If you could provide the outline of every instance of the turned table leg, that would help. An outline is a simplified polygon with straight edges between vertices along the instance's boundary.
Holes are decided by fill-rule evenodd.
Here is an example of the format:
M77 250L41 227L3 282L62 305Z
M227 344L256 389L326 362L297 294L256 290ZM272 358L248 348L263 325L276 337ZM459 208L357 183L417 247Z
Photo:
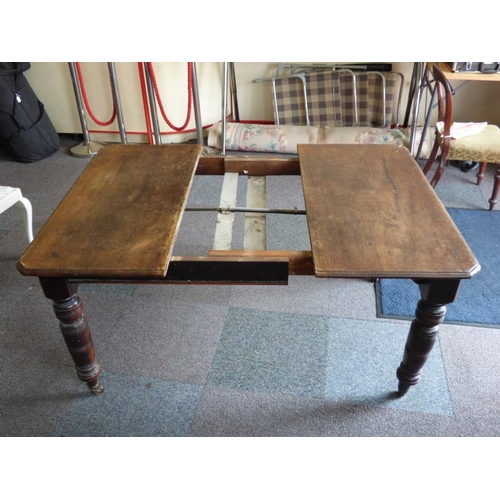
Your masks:
M86 383L94 394L100 394L104 391L99 381L101 369L96 359L92 337L84 312L83 304L77 292L78 285L61 278L40 278L41 286L46 297L53 301L54 312L60 322L60 326L66 345L75 364L78 378Z
M428 283L419 283L421 296L416 309L415 318L412 322L405 347L403 359L396 374L399 381L398 392L400 396L406 394L410 387L417 384L421 378L421 371L437 339L438 329L446 314L446 305L454 301L460 284L460 280L438 280Z

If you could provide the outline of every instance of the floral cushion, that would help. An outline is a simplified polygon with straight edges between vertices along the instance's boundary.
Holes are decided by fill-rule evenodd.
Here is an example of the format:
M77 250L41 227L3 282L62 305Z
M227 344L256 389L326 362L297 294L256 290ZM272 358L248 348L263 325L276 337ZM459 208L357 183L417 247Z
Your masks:
M225 146L226 150L297 154L297 144L395 144L409 148L410 129L390 129L363 127L343 127L276 125L266 125L235 123L231 122L226 124L226 131ZM209 130L208 146L221 149L221 123L217 123ZM422 149L421 158L428 158L430 150L429 144L430 140L426 140ZM417 129L416 146L418 148L421 136L421 131Z

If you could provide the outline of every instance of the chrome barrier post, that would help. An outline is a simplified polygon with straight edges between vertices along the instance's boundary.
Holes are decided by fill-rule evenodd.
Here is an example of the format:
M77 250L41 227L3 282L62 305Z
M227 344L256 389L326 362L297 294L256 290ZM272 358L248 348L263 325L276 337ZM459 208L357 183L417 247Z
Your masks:
M227 62L222 62L222 85L223 83L222 92L222 114L221 127L222 125L221 134L221 155L225 155L226 130L227 101L227 83L228 77Z
M200 109L200 105L198 84L197 75L196 64L194 61L192 64L193 100L195 116L196 127L197 135L197 143L203 145L204 141L202 127L202 123Z
M235 70L234 62L231 62L230 65L231 88L232 90L232 110L234 117L234 121L238 122L240 121L239 114L239 109L237 91L236 73Z
M415 100L413 104L413 113L410 134L410 152L412 156L416 156L415 148L417 127L418 127L418 121L420 109L421 100L423 92L426 67L426 63L419 62L415 63L416 71L416 81L417 83Z
M159 124L156 103L155 95L152 83L150 71L147 63L143 63L145 72L147 87L148 96L150 105L151 116L153 127L155 142L157 145L161 145L162 143Z
M81 90L78 82L76 70L74 62L68 62L74 90L75 97L81 126L84 139L83 143L70 149L70 153L74 156L79 157L86 158L95 156L99 150L104 144L91 141L90 138L86 121L84 108L81 95Z
M108 68L110 77L113 96L114 101L117 115L118 125L122 144L127 144L127 140L120 99L117 80L115 66L114 62L108 62Z

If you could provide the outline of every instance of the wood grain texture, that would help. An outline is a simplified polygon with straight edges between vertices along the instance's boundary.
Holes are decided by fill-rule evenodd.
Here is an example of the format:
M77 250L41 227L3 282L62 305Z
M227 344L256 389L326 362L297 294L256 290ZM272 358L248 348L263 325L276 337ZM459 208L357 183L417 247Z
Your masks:
M310 237L316 276L323 277L426 278L469 278L480 270L480 266L446 210L424 176L420 168L406 148L390 145L299 145L298 149Z
M26 275L72 277L82 275L99 277L154 276L165 276L182 215L192 183L201 149L200 145L120 145L108 145L99 151L62 201L16 265L21 273Z

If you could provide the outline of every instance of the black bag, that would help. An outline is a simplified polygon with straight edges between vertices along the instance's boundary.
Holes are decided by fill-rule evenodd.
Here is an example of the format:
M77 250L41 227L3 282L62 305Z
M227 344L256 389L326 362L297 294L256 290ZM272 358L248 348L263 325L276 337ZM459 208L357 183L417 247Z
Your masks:
M30 63L4 62L0 64L0 145L14 160L24 163L34 162L46 158L58 150L60 146L60 139L42 104L37 97L23 73L31 67Z

